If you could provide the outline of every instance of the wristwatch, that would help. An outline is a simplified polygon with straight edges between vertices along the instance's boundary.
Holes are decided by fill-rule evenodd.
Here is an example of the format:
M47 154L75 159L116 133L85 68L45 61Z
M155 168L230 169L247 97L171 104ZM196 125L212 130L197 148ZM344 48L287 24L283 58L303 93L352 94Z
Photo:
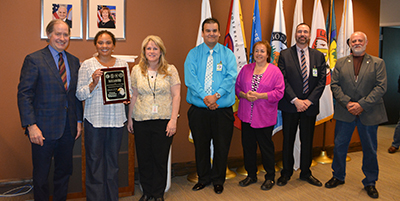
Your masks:
M219 98L220 100L221 96L217 91L215 94L218 100Z

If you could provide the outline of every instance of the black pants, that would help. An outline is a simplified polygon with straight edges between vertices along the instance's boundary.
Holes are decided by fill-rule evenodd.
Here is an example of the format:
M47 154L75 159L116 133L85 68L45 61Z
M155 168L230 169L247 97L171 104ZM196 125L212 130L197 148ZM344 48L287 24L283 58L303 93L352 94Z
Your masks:
M267 173L264 178L267 180L274 180L275 176L275 165L274 148L274 144L272 140L272 134L274 126L267 127L263 128L252 128L249 123L242 122L242 142L244 158L245 168L248 173L248 176L252 178L256 178L257 168L257 141L260 148L261 153L262 157L262 163L264 168Z
M211 182L215 185L219 184L222 185L225 181L227 162L227 158L231 142L233 131L233 125L234 119L232 107L225 108L221 108L214 110L209 110L205 108L200 108L192 105L188 111L189 126L191 130L194 142L195 148L196 163L198 178L198 182L206 184ZM213 163L211 166L210 157L210 144L212 139L213 141L214 150Z
M312 160L312 151L314 130L315 126L315 122L316 116L306 116L305 112L299 113L290 113L282 112L283 128L283 149L282 154L283 168L280 174L287 177L291 177L293 173L294 158L293 155L294 143L298 125L299 125L300 129L301 152L300 167L301 171L300 176L302 178L306 178L310 176L311 172L310 168Z
M169 120L148 120L146 121L133 121L136 149L140 181L143 190L143 194L157 198L163 197L167 180L167 167L169 151L173 138L166 136L166 128Z
M48 177L50 170L52 158L54 158L54 164L55 166L53 182L54 187L53 200L58 201L66 200L68 189L69 178L72 174L73 168L72 158L73 154L73 148L75 140L71 133L68 118L68 116L64 132L61 138L57 139L47 139L43 141L43 146L31 143L32 152L33 172L34 200L47 201L50 195Z

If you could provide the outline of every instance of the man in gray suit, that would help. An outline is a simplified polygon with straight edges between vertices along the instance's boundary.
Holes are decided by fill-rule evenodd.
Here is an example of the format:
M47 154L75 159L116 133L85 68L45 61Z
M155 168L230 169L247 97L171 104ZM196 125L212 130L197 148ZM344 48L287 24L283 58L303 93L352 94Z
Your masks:
M387 79L385 63L382 59L370 55L365 52L368 42L366 34L362 32L354 32L350 38L350 44L353 54L338 60L332 74L331 88L336 101L334 117L336 119L334 156L332 165L333 173L333 177L324 186L328 188L333 188L344 183L345 177L346 157L352 134L356 126L358 130L362 146L363 154L363 164L362 169L365 177L362 181L364 188L370 197L375 198L380 197L374 185L378 179L377 145L377 129L379 124L387 121L387 117L385 108L382 97L385 93L387 89Z

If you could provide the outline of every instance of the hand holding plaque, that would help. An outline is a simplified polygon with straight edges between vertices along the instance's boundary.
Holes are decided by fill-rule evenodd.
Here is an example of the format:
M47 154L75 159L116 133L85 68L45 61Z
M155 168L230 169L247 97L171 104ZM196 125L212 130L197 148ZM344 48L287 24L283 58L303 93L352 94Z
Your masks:
M103 74L102 75L101 83L102 85L103 102L106 106L106 104L110 104L121 103L125 101L129 101L129 95L128 76L126 67L114 67L112 68L102 69Z

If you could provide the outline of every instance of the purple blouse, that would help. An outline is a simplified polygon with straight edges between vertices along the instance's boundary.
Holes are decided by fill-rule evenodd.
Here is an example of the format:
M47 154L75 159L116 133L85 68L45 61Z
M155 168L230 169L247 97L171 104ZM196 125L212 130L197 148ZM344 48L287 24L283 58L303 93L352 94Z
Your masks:
M235 88L235 93L239 100L238 116L240 120L244 122L249 123L251 127L256 128L262 128L272 126L276 124L277 117L278 101L283 98L285 85L283 76L279 68L272 64L268 64L267 68L263 74L256 90L256 92L261 93L267 93L269 99L259 99L253 102L253 103L245 99L240 97L239 94L242 90L245 93L252 90L252 86L253 74L256 63L252 63L244 66L239 73L236 81Z

